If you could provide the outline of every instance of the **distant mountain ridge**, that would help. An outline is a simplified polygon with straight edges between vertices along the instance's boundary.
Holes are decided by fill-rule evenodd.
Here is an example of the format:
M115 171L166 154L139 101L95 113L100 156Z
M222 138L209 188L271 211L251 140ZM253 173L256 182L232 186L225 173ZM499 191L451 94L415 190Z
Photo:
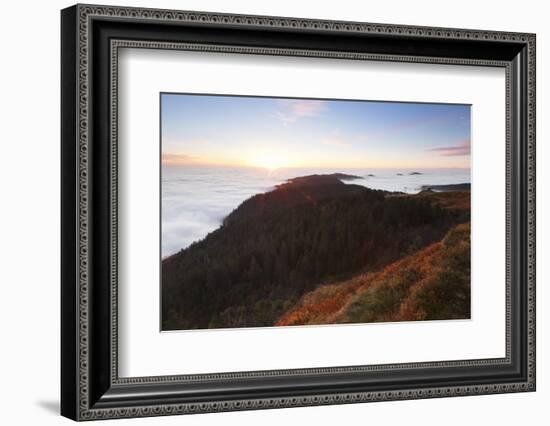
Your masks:
M245 201L225 218L221 227L187 248L162 261L162 330L205 328L272 326L299 302L303 295L313 290L322 283L339 282L370 271L376 271L397 260L442 239L450 228L469 219L469 210L450 208L443 204L451 202L445 199L434 202L431 196L411 196L374 190L341 181L362 178L353 175L335 174L297 177L263 194L258 194Z
M472 188L470 183L462 183L460 184L437 185L424 185L420 188L423 190L444 191L468 191Z

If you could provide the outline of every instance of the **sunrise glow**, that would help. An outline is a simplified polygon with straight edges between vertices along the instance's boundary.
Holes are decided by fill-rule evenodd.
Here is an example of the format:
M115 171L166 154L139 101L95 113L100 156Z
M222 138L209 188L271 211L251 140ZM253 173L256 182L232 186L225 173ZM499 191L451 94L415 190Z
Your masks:
M169 166L213 166L262 168L269 171L293 167L368 168L470 168L470 131L471 121L469 105L423 104L391 102L318 100L167 94L162 96L162 164Z
M281 155L273 152L269 152L267 153L263 153L253 156L249 162L249 165L253 167L257 167L265 169L269 171L273 171L280 168L289 167L290 163L288 159Z

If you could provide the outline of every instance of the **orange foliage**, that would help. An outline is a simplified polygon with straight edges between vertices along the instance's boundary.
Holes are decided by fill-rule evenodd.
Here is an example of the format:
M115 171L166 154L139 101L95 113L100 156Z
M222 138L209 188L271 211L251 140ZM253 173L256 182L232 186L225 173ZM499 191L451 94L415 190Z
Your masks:
M470 238L470 224L466 223L451 229L443 240L427 247L386 267L380 272L363 274L344 282L321 286L303 296L299 303L280 318L276 325L332 324L337 323L407 321L438 319L469 318L470 313L470 278L469 274Z
M361 285L360 280L355 279L345 283L329 285L322 285L314 291L303 296L296 308L286 313L276 322L275 326L314 324L331 323L330 318L336 314L345 304Z

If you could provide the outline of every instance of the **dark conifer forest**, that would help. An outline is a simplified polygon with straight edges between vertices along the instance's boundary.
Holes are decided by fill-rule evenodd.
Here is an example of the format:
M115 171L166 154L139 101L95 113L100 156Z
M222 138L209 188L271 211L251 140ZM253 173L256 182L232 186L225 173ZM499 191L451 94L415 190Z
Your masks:
M220 227L199 241L162 261L162 330L288 325L326 322L320 317L313 321L306 315L302 322L288 315L304 307L304 297L314 291L343 283L349 288L349 280L367 274L378 272L398 261L420 255L428 247L443 240L450 230L459 224L469 223L469 191L435 192L429 190L413 195L374 190L341 181L352 180L357 176L335 174L307 176L293 179L270 192L256 195L245 201L228 216ZM349 315L334 316L336 322L373 321L394 316L399 307L392 305L392 312L384 312L363 298L355 300ZM464 286L469 287L469 272L466 278L462 270L460 294L452 289L431 289L432 293L449 299L448 317L469 317L469 297L465 300ZM469 244L468 251L458 251L453 261L463 266L466 256L469 269ZM424 312L430 312L429 298L424 301ZM452 267L444 279L452 281ZM459 297L462 304L453 311ZM430 319L428 314L414 319ZM444 315L439 307L435 315ZM362 309L377 313L372 315Z

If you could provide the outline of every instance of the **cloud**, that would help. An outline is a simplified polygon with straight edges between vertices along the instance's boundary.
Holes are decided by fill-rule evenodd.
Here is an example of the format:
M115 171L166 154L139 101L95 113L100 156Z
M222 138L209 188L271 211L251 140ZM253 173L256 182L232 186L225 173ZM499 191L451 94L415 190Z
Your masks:
M471 140L467 139L454 146L443 147L433 148L429 150L438 154L441 156L463 156L470 155L471 150L470 141Z
M168 165L172 165L187 164L194 163L198 158L195 156L183 154L173 153L162 153L162 164Z
M280 109L276 112L276 116L286 125L293 123L302 118L309 117L314 117L320 115L326 108L326 102L317 100L281 100L278 102Z
M221 225L224 218L245 200L256 194L265 192L273 188L274 184L281 181L260 179L250 179L250 175L244 173L238 169L231 169L216 173L190 173L183 168L173 174L166 174L163 178L168 185L163 186L162 197L162 256L166 257L187 247L195 241L201 240Z

